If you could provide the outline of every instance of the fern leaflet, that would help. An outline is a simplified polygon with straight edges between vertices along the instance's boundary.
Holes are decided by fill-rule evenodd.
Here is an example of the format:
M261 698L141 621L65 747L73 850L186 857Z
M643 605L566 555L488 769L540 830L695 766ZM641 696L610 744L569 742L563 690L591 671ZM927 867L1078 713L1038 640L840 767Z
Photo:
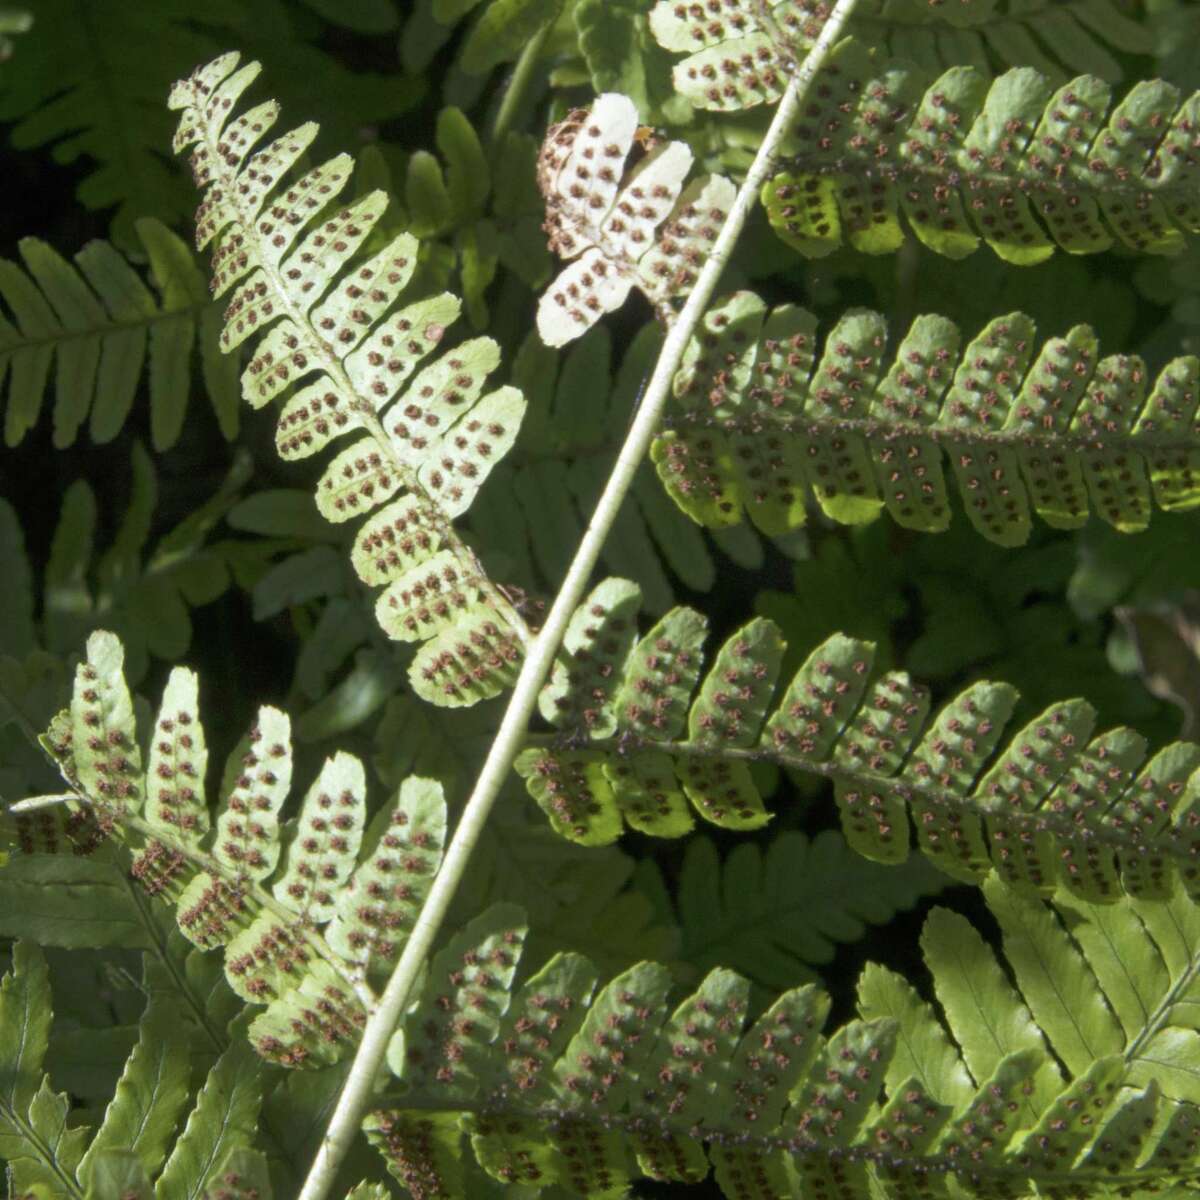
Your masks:
M549 130L539 157L538 178L547 206L546 225L552 250L565 259L575 259L553 280L538 306L538 330L547 345L560 346L584 332L605 314L620 308L634 286L643 291L664 320L669 320L675 304L686 296L731 207L736 188L722 176L704 176L683 187L694 157L686 143L675 141L655 145L630 171L626 168L638 129L638 112L630 99L615 92L600 95L590 109L577 109Z
M333 202L350 177L350 159L343 154L288 184L284 177L316 135L312 123L284 135L254 155L250 152L278 117L278 105L268 101L231 120L234 104L258 73L257 63L238 69L236 53L218 59L175 87L170 104L183 112L175 148L192 147L193 168L206 196L197 215L198 244L213 244L214 289L218 295L237 285L226 313L221 346L229 350L254 335L263 335L242 377L245 398L257 408L294 387L280 414L277 445L284 458L311 456L339 436L358 433L356 440L333 458L316 489L318 509L336 523L378 510L359 531L353 561L365 582L387 585L376 608L389 636L421 643L409 671L414 690L431 702L459 706L498 694L514 675L528 631L508 599L485 574L450 522L471 504L494 465L511 447L524 412L524 398L511 386L483 394L486 376L499 364L499 349L489 337L463 342L411 377L460 313L460 301L448 292L394 307L415 266L417 242L403 233L365 258L373 229L387 206L387 195L377 191L338 211Z
M803 525L810 490L827 516L846 523L868 522L884 509L903 527L934 532L947 529L952 515L942 456L948 458L971 524L988 539L1008 547L1028 539L1033 511L1056 528L1078 528L1088 519L1089 503L1104 520L1125 533L1148 525L1153 499L1165 510L1187 510L1200 503L1195 473L1199 461L1195 421L1200 365L1192 355L1173 360L1151 384L1144 362L1133 356L1099 356L1095 335L1079 325L1035 350L1033 322L1019 312L994 319L965 348L956 325L932 313L915 319L888 366L882 357L887 329L882 315L858 309L845 314L817 352L816 319L805 310L786 305L771 311L754 294L742 291L712 307L674 382L675 405L652 449L660 477L675 500L694 520L713 528L737 523L745 512L768 535Z
M587 629L573 656L556 669L571 679L585 706L559 706L555 676L543 692L542 712L562 733L536 736L514 765L560 834L588 846L612 842L626 825L657 837L678 837L692 829L695 814L725 829L754 830L771 820L749 766L759 761L831 779L846 839L855 850L881 862L903 862L909 855L909 814L921 849L939 868L957 878L977 883L993 866L1003 879L1045 895L1060 885L1093 903L1111 903L1122 893L1155 900L1169 896L1176 875L1190 894L1200 895L1191 828L1200 780L1200 747L1179 741L1147 759L1145 739L1123 727L1093 736L1096 712L1082 699L1056 703L1003 743L1003 732L1018 697L1007 684L972 684L929 719L929 694L901 671L872 675L873 645L837 634L815 649L790 681L778 679L785 645L775 623L759 617L728 638L702 678L704 618L689 608L674 608L629 649L629 628L637 590L622 581L607 581L580 610Z
M943 1015L936 1014L909 983L883 968L868 967L858 983L859 1017L823 1036L830 1000L811 985L787 991L751 1022L748 983L731 970L713 969L691 995L679 995L663 966L640 963L598 988L595 969L579 955L560 953L515 991L512 986L524 937L522 914L510 906L493 907L465 928L434 966L409 1021L393 1040L388 1060L401 1079L366 1126L395 1176L417 1195L462 1189L466 1135L478 1164L499 1183L562 1187L582 1196L618 1189L640 1174L663 1181L698 1182L711 1168L725 1197L879 1196L1020 1195L1081 1189L1093 1194L1149 1192L1195 1176L1198 1096L1189 1063L1198 1037L1188 996L1200 937L1197 904L1178 896L1166 910L1126 900L1102 908L1061 896L1054 911L993 880L985 894L1002 927L1015 987L981 937L958 915L938 908L927 919L921 945ZM1124 955L1134 955L1141 969L1133 976Z

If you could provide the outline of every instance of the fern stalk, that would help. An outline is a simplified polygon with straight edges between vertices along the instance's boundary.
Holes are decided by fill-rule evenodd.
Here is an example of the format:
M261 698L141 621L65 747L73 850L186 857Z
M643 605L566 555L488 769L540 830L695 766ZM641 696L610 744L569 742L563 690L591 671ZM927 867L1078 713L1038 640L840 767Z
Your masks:
M491 809L525 737L528 724L571 617L582 598L605 541L655 433L686 348L711 299L722 272L774 162L777 149L794 120L807 91L855 7L856 0L837 0L815 44L788 84L722 228L686 302L667 335L645 393L608 480L543 627L530 646L497 733L433 885L398 962L367 1024L336 1106L298 1200L324 1200L359 1128L395 1027L410 996L414 982L440 928Z

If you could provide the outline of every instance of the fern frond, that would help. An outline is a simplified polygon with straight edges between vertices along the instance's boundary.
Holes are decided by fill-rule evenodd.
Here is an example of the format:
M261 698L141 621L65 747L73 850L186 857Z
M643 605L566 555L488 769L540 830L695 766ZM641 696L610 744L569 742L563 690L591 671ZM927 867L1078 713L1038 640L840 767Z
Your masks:
M499 349L489 337L462 343L408 379L443 339L462 306L449 292L395 307L416 266L417 242L403 233L366 257L361 255L389 201L377 191L338 211L333 202L350 177L350 159L343 154L289 183L284 177L317 133L311 122L250 154L278 116L278 104L267 102L234 119L233 106L258 73L258 63L237 69L237 54L218 59L175 86L169 103L183 112L174 148L192 147L193 169L206 195L198 214L198 244L213 244L214 291L220 295L237 285L227 310L221 345L229 350L254 335L262 336L243 376L244 395L255 408L294 388L280 415L277 444L284 458L311 456L341 435L356 434L356 440L334 457L317 486L317 507L332 522L368 514L398 495L360 530L353 560L366 580L389 585L378 602L389 634L422 643L409 670L412 686L425 699L445 705L470 704L499 693L513 678L527 633L524 622L453 528L451 520L466 511L493 467L512 445L524 411L524 398L513 386L482 394L486 377L499 363Z
M0 1096L0 1147L14 1187L24 1194L80 1199L109 1196L150 1197L150 1180L157 1179L158 1195L206 1196L205 1186L217 1178L230 1156L247 1152L256 1133L262 1083L256 1060L243 1038L237 1040L214 1064L181 1133L171 1146L191 1094L192 1063L187 1032L160 994L153 991L115 1093L95 1134L67 1122L70 1099L52 1091L44 1066L53 1011L48 968L40 950L28 941L14 943L11 969L0 981L0 1060L4 1081Z
M232 990L250 1004L268 1005L250 1026L250 1038L261 1054L292 1065L330 1063L351 1047L373 999L372 983L388 970L402 948L436 871L445 835L446 815L440 784L410 777L364 829L365 775L359 760L341 753L327 761L292 819L281 823L278 814L292 787L292 750L289 718L267 706L225 764L216 821L212 821L205 786L207 749L197 707L197 679L190 671L176 667L167 682L144 766L119 641L110 633L94 633L89 640L87 662L78 668L72 706L43 739L72 790L74 812L56 829L59 846L86 853L105 838L115 838L133 853L131 875L149 894L172 902L180 930L201 949L225 948L225 973ZM35 883L37 865L51 849L42 811L11 813L4 831L10 845L35 854L30 871L17 870L17 879ZM93 933L122 916L121 896L110 900L92 877Z
M928 4L920 0L868 0L857 5L849 24L866 45L885 48L890 57L906 60L934 73L960 64L991 77L994 65L1034 68L1055 83L1064 83L1074 72L1084 72L1115 83L1125 74L1107 47L1149 55L1154 47L1150 32L1106 0L1012 2L1005 0L957 0L950 4ZM661 0L650 11L650 27L662 48L685 56L672 70L676 90L699 108L732 111L777 102L787 77L818 34L826 7L817 0L782 0L768 4L748 4L741 0L706 0L704 5Z
M205 384L223 434L231 440L237 433L236 362L219 354L220 313L209 297L200 271L187 247L160 222L148 218L135 222L137 237L150 260L158 297L119 251L105 241L92 241L75 256L76 269L44 242L28 237L19 244L24 267L0 259L0 296L8 307L0 312L0 398L6 398L5 443L14 447L37 424L52 377L55 381L54 446L71 446L86 419L94 443L112 441L126 423L143 378L148 381L151 432L154 449L165 450L176 442L188 407L193 356L199 358Z
M1183 1183L1200 1173L1195 1138L1200 1119L1191 1064L1198 1036L1187 996L1200 943L1200 907L1179 896L1166 909L1125 900L1101 908L1063 897L1054 911L993 880L986 897L1001 926L1015 987L979 934L955 913L935 909L926 922L921 945L941 1011L936 1013L907 981L880 967L867 967L858 986L860 1017L823 1035L830 1000L811 985L787 991L750 1023L747 982L731 970L714 969L690 996L676 995L665 967L643 962L598 988L596 971L581 955L559 954L514 993L511 984L525 931L519 910L492 908L460 933L454 957L435 964L412 1016L392 1041L388 1062L401 1078L366 1127L393 1174L416 1193L454 1192L471 1155L494 1180L592 1195L624 1188L638 1174L665 1181L698 1182L712 1169L722 1194L730 1198L877 1195L881 1197L1145 1193Z
M466 510L493 467L513 443L524 411L524 399L514 387L481 394L486 377L500 362L497 345L485 336L462 344L419 372L401 396L401 389L458 316L461 301L448 293L394 307L415 266L416 241L403 233L366 259L358 257L389 200L377 191L338 211L331 205L349 178L349 157L334 158L289 185L284 176L316 134L316 125L301 126L252 156L250 151L276 120L278 104L267 102L232 120L234 103L258 73L257 63L236 70L238 55L229 53L175 86L170 104L183 111L174 149L192 148L193 169L207 193L198 213L198 244L214 243L214 288L219 295L238 284L226 314L221 346L231 349L253 335L264 334L241 380L247 401L257 408L299 383L281 412L277 444L284 459L310 456L344 433L361 434L329 464L317 487L317 509L336 523L364 515L403 492L360 530L353 560L370 583L390 582L379 603L391 634L422 642L409 673L415 691L436 704L468 704L499 694L515 672L527 628L450 524Z
M854 854L840 834L827 830L811 839L797 831L787 829L762 848L746 841L722 858L712 840L700 835L688 841L679 872L676 893L681 936L680 957L699 973L721 965L738 971L757 985L780 990L817 977L815 968L832 961L836 943L855 942L864 937L867 925L886 925L898 912L912 908L921 897L936 894L946 886L946 877L917 855L901 866L884 866Z
M931 721L928 692L900 671L872 675L873 645L837 634L815 649L789 682L778 679L785 646L775 623L758 617L726 640L702 679L703 617L682 607L667 613L589 694L591 709L551 714L569 738L536 736L515 767L559 834L584 844L604 844L618 837L624 825L655 836L678 837L693 827L693 813L725 829L754 830L771 820L749 766L764 763L831 779L846 840L856 851L880 862L901 863L908 857L910 815L921 850L953 877L977 883L993 866L1003 879L1045 895L1060 884L1094 903L1112 902L1122 891L1139 898L1164 898L1176 875L1190 894L1200 894L1190 829L1200 787L1200 746L1178 741L1147 760L1145 738L1124 727L1093 736L1096 713L1084 700L1060 701L1003 741L1018 696L1007 684L977 682L947 702ZM598 593L585 608L597 630L603 627L605 608Z
M715 528L739 522L745 512L762 531L774 535L802 524L810 490L827 516L846 523L868 522L885 509L905 528L936 532L948 528L952 509L941 460L948 457L971 524L991 541L1010 547L1028 540L1032 511L1057 528L1079 528L1093 506L1098 515L1123 533L1142 529L1149 523L1152 497L1164 510L1187 510L1200 503L1194 472L1200 463L1195 420L1199 363L1192 355L1171 361L1151 384L1144 362L1130 355L1099 356L1095 335L1084 325L1047 341L1035 355L1033 321L1019 312L995 319L964 348L958 327L943 317L928 314L915 320L888 365L883 357L887 329L882 315L857 309L843 316L818 353L815 316L791 305L771 310L750 292L730 295L710 311L674 383L676 403L651 451L661 478L675 500L696 522Z
M927 247L953 258L965 257L984 241L1003 259L1018 266L1042 262L1059 247L1073 253L1093 253L1118 244L1142 253L1173 254L1182 250L1185 234L1200 230L1200 165L1193 139L1200 93L1187 97L1162 80L1141 81L1113 108L1110 86L1094 76L1081 76L1055 90L1046 78L1029 68L1015 68L991 83L969 66L954 67L931 84L921 72L899 64L879 65L862 45L848 39L822 68L815 101L792 130L793 146L763 190L764 206L779 237L806 256L822 256L844 241L866 253L888 253L904 242L901 211L910 230Z
M564 259L575 259L552 282L538 305L538 330L545 344L559 347L586 331L602 316L619 308L636 285L667 321L694 284L697 271L714 242L736 195L733 183L720 176L702 176L683 188L694 158L686 142L666 142L653 147L630 171L627 166L640 122L633 101L615 92L600 95L590 109L577 109L549 130L539 157L538 179L546 201L546 223L551 249Z
M74 1180L85 1146L86 1134L67 1128L68 1096L52 1092L42 1068L49 1038L52 1010L48 969L41 951L32 944L20 942L13 947L13 969L0 980L0 1097L0 1154L7 1163L16 1187L25 1190L40 1186L53 1195L64 1195L82 1200L83 1191Z
M186 179L161 156L172 130L161 99L173 82L197 63L214 57L222 43L258 48L297 97L310 95L314 86L335 99L326 116L340 136L368 122L395 117L416 102L422 92L419 82L401 77L360 75L345 69L332 56L303 40L301 20L281 0L259 0L251 10L237 4L209 6L200 24L190 0L161 0L148 7L137 0L108 0L101 16L94 18L73 0L38 0L36 19L0 77L0 121L12 124L11 137L18 150L46 146L56 162L88 164L76 194L87 209L113 209L113 238L123 250L136 246L135 220L149 215L173 226L186 223L190 207Z

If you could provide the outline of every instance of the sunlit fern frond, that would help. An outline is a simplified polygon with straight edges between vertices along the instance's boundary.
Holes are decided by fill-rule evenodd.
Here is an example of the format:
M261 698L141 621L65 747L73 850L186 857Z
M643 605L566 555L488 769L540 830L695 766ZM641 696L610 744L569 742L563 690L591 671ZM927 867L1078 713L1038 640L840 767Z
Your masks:
M513 386L484 392L486 378L501 362L498 344L485 336L460 343L417 371L446 337L462 306L458 298L445 292L397 306L416 266L417 241L407 233L387 240L372 236L389 200L378 190L341 209L335 200L350 178L350 156L341 155L292 180L289 173L317 133L309 122L252 154L279 114L271 100L234 117L234 105L258 73L257 63L240 68L234 53L200 69L173 89L170 104L183 112L174 148L192 148L192 168L206 196L197 215L197 244L213 246L214 292L232 292L221 340L226 351L253 337L259 339L242 378L244 397L256 408L286 394L276 444L287 460L313 455L341 436L354 440L331 460L317 487L317 508L337 523L373 513L357 535L352 563L365 583L384 587L376 610L387 636L419 645L409 673L414 690L435 704L464 705L498 694L514 677L527 633L524 621L455 530L452 521L468 509L490 472L515 441L526 402Z
M4 815L5 842L24 853L10 869L32 879L43 856L71 848L84 855L113 838L133 854L131 875L147 893L172 903L180 929L197 947L225 950L225 975L236 994L250 1004L268 1006L249 1027L250 1040L261 1055L292 1065L328 1064L351 1049L374 1000L373 986L399 954L440 861L447 816L439 783L412 777L367 822L365 770L359 760L342 752L327 759L290 819L279 815L292 790L293 756L290 721L284 712L266 705L224 765L215 815L206 788L208 748L198 709L198 677L183 667L171 672L143 758L133 704L123 673L123 647L111 633L95 633L89 638L87 661L77 668L72 706L53 721L42 742L59 764L69 790L67 806L32 802ZM104 896L94 895L92 921L106 920Z
M1200 911L1190 899L1144 910L1129 901L1098 908L1064 897L1053 910L993 881L986 896L1002 930L1011 978L978 933L955 912L933 910L920 941L939 1006L936 1011L910 983L884 968L867 967L858 989L860 1016L824 1034L830 999L810 985L789 990L751 1019L748 981L718 967L690 994L681 994L662 965L643 962L599 987L594 966L577 954L561 954L516 988L524 931L522 913L508 905L487 911L462 930L434 960L421 999L390 1047L389 1064L400 1078L367 1123L368 1134L400 1181L415 1190L457 1194L472 1158L496 1181L595 1195L625 1187L635 1177L696 1184L710 1172L728 1200L824 1195L849 1200L870 1194L884 1198L1053 1194L1143 1195L1196 1178L1200 1121L1192 1063L1199 1037L1189 998L1200 944Z

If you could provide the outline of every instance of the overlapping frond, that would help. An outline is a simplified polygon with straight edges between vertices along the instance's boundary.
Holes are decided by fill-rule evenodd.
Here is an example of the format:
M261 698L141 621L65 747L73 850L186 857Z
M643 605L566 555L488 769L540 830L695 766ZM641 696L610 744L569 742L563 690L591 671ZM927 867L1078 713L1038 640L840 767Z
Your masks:
M1007 881L1045 895L1060 885L1094 903L1112 902L1123 892L1142 899L1164 899L1178 878L1189 894L1200 896L1193 827L1200 796L1200 746L1179 741L1148 758L1145 738L1123 727L1095 735L1096 711L1082 699L1058 702L1007 738L1004 731L1018 696L1004 683L976 682L930 716L928 691L901 672L873 673L874 646L839 634L814 649L790 681L779 679L785 644L775 623L758 617L729 637L704 671L705 618L690 608L673 609L635 643L629 584L608 580L580 610L579 644L560 670L572 686L573 703L560 703L554 677L542 693L542 713L563 732L525 749L515 766L559 833L585 845L612 842L626 826L659 837L681 837L699 818L729 830L756 830L771 820L750 766L765 762L831 779L845 837L854 850L881 862L902 862L909 856L910 820L920 849L953 877L976 883L993 868Z
M150 1198L152 1179L159 1195L209 1196L206 1185L233 1180L263 1159L251 1148L256 1134L262 1087L259 1065L243 1039L237 1041L214 1063L190 1110L192 1062L187 1030L160 994L152 994L114 1095L94 1133L68 1120L72 1099L53 1090L44 1069L53 1013L49 971L41 951L30 942L16 942L13 948L12 967L0 982L0 1065L5 1083L0 1092L0 1147L14 1188L22 1195L54 1196L75 1200L96 1197Z
M135 223L137 235L152 264L155 292L121 252L105 241L91 241L75 257L74 266L38 238L24 238L19 245L23 266L0 259L0 384L0 399L5 400L5 444L16 446L37 423L45 400L54 384L54 446L71 446L86 420L93 442L109 442L121 431L144 379L149 393L151 434L156 450L168 449L178 438L190 397L193 360L198 358L207 391L224 434L231 439L237 431L237 362L219 353L220 312L208 296L201 270L184 244L160 222L146 218Z
M680 507L702 525L719 528L749 518L766 533L776 534L803 524L810 493L828 517L848 524L869 521L885 510L905 528L934 532L946 529L954 512L943 464L948 460L971 525L990 540L1009 547L1027 541L1033 512L1056 528L1078 528L1092 511L1123 533L1145 528L1154 502L1167 511L1193 509L1200 501L1195 472L1200 464L1200 427L1196 422L1200 365L1194 356L1176 358L1152 380L1140 357L1119 354L1101 357L1093 331L1083 324L1036 347L1034 322L1019 312L996 318L966 345L955 323L936 314L917 317L888 361L886 320L879 314L856 309L844 315L818 348L816 317L790 305L771 310L753 293L740 292L711 308L675 379L673 404L652 450L660 477Z
M552 589L563 575L605 481L608 464L620 445L614 431L624 430L661 345L661 331L649 324L624 348L614 347L608 329L601 323L560 354L544 346L535 333L528 337L514 360L514 379L530 404L520 440L509 460L498 466L489 483L490 503L474 507L467 520L479 538L481 557L534 594ZM664 493L649 462L640 468L611 535L601 551L601 563L611 572L639 580L648 612L663 613L674 602L680 583L696 592L709 592L717 582L720 561L713 547L751 570L762 564L762 540L745 525L712 530L711 542ZM777 543L784 553L796 554L794 539L780 538Z
M441 787L432 780L412 778L366 823L364 767L344 752L327 760L291 819L282 822L279 813L293 785L290 721L279 709L264 707L225 765L214 820L206 791L207 747L199 716L197 677L182 667L171 672L143 761L119 640L101 632L89 638L87 662L78 667L71 709L54 722L44 740L76 797L75 811L41 808L7 815L5 840L29 853L49 853L71 844L85 853L107 837L118 837L133 853L132 875L148 893L173 903L179 928L197 947L225 949L225 975L236 994L249 1003L268 1006L249 1027L250 1040L261 1055L291 1065L329 1064L351 1049L373 999L372 986L398 956L439 864L447 817Z
M726 968L711 971L692 994L679 996L665 967L642 962L598 988L596 970L580 955L560 954L513 992L525 929L520 910L497 906L473 921L433 965L414 1014L393 1040L388 1058L401 1086L367 1121L367 1130L395 1176L416 1194L459 1194L468 1152L493 1179L509 1185L560 1186L577 1195L615 1194L637 1176L694 1184L711 1171L729 1200L763 1197L904 1197L1144 1194L1190 1180L1200 1171L1200 1108L1191 1063L1200 1039L1190 998L1200 939L1200 910L1190 899L1144 910L1129 900L1101 909L1064 897L1054 912L993 881L986 894L1002 929L1015 987L984 940L959 915L938 908L927 919L921 944L941 1010L936 1013L909 982L882 968L868 967L859 982L859 1018L823 1034L830 1000L813 986L792 988L751 1021L748 981Z
M1123 77L1122 67L1109 50L1149 54L1154 48L1150 30L1121 13L1109 0L954 0L950 3L928 3L924 0L859 0L848 25L867 45L883 48L890 57L906 60L935 75L948 66L968 65L988 77L996 65L1034 68L1058 84L1077 72L1086 72L1113 83ZM672 71L676 90L700 108L731 111L772 103L779 99L787 77L812 44L831 8L824 0L778 0L774 3L747 3L743 0L706 0L702 3L660 0L650 12L650 27L662 48L683 56Z
M955 66L935 80L899 62L880 63L860 43L848 38L822 66L810 101L791 131L790 146L762 193L771 222L783 241L807 256L821 256L846 243L867 253L889 253L904 243L905 227L930 249L953 258L965 257L985 241L1002 259L1019 266L1042 262L1058 248L1079 254L1120 246L1142 253L1173 254L1182 250L1185 235L1200 230L1200 158L1196 138L1200 93L1187 96L1163 80L1141 80L1113 107L1110 86L1095 76L1079 76L1058 89L1032 68L1015 68L992 82L970 66Z
M419 643L409 674L415 691L436 704L462 705L495 695L513 678L521 655L525 624L452 527L452 520L467 510L495 464L511 447L524 412L524 398L513 386L484 392L486 378L499 365L499 347L486 336L461 343L418 370L444 339L462 305L447 292L400 304L416 265L417 243L409 233L384 241L372 233L389 203L378 190L341 209L335 200L350 178L350 157L341 155L292 180L287 175L317 133L311 122L251 153L278 116L278 104L268 101L235 118L233 106L258 73L257 63L238 68L238 55L230 53L175 86L170 104L183 112L174 148L191 148L195 176L206 194L197 216L198 245L213 245L213 287L218 296L232 290L221 340L223 350L259 338L242 379L245 398L255 408L287 393L278 423L277 448L287 460L313 455L337 438L354 438L328 465L317 487L317 508L337 523L374 512L356 537L353 563L365 583L385 586L376 612L392 638Z
M546 224L552 250L570 263L549 286L538 305L537 328L547 345L560 346L583 333L605 314L619 309L635 286L644 293L665 320L693 285L699 268L714 243L736 194L733 183L721 176L702 176L683 187L694 157L685 142L670 141L652 145L631 169L628 163L639 133L638 111L630 99L617 93L604 93L587 109L576 109L549 130L539 157L539 184L546 199Z
M1163 80L1141 80L1114 106L1111 86L1095 72L1056 83L1034 68L1040 54L993 80L964 47L945 72L868 50L879 42L845 39L825 61L762 197L773 225L783 241L807 256L823 256L844 243L872 255L895 251L909 231L934 251L960 259L985 242L1004 260L1021 266L1041 262L1058 248L1085 254L1119 245L1144 253L1175 254L1200 226L1200 158L1195 141L1200 94L1187 95ZM787 0L769 10L716 3L717 12L662 0L651 19L661 42L676 50L702 45L675 69L676 86L696 105L725 112L774 101L783 93L791 60L816 35L820 22ZM1074 23L1070 5L1055 5L1050 21Z

